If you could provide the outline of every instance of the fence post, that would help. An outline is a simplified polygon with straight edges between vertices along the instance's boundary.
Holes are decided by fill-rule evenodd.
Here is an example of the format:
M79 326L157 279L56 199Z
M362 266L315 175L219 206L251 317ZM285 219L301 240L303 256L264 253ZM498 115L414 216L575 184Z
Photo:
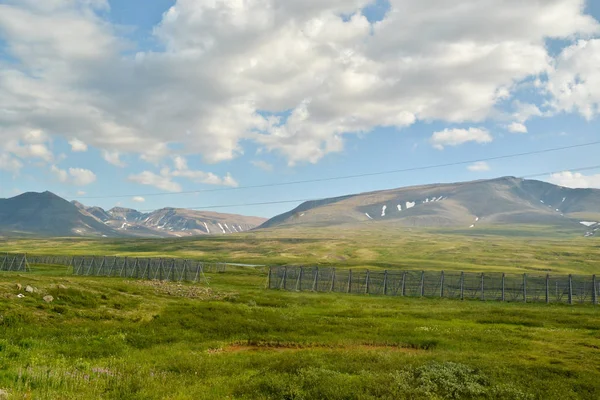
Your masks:
M272 279L272 268L273 267L269 266L268 275L268 288L271 289L272 285L271 287Z
M443 298L444 296L444 281L445 275L444 271L441 271L440 291L440 297Z
M485 282L484 277L484 273L482 273L481 276L481 300L484 301L485 301L484 283Z
M425 271L422 271L421 274L420 291L420 296L423 297L424 295L424 283Z
M287 266L284 266L283 277L281 289L286 290L287 282Z
M460 282L460 299L463 300L464 300L464 271L461 271Z
M570 274L568 278L568 301L571 306L573 304L573 300L572 281L572 275Z
M384 272L384 284L383 282L384 288L384 295L387 295L388 283L388 272L386 269Z
M331 281L330 292L333 292L335 287L335 282L336 272L335 268L332 268L332 279Z
M352 269L350 269L349 272L348 283L348 287L347 292L350 293L352 292Z
M402 278L401 295L401 296L405 296L406 294L406 276L407 272L405 271L403 271Z
M8 253L6 253L3 258L2 264L0 268L0 270L4 270L4 267L8 257Z
M301 291L302 289L302 283L303 273L304 271L302 265L300 268L298 277L296 285L296 291Z
M592 278L593 289L592 292L592 301L594 305L596 305L598 304L597 293L597 288L596 275L593 275Z
M366 272L366 294L369 294L370 276L370 272L368 269Z
M502 294L501 293L502 302L506 301L505 300L505 273L502 273L502 282L501 286Z
M318 291L318 278L319 274L318 267L315 267L314 281L313 284L313 291Z
M545 290L545 296L546 304L548 304L550 303L549 290L549 274L546 275Z
M523 274L523 301L526 302L527 302L527 274Z

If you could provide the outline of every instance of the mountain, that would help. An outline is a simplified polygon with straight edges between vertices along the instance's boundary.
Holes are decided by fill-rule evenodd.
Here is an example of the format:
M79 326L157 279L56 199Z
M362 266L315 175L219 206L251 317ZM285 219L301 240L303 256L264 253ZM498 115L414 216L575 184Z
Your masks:
M143 213L133 209L119 207L106 211L98 207L86 207L80 203L74 202L81 210L95 216L101 222L123 235L145 237L179 237L214 234L220 235L245 232L255 228L265 222L265 218L184 209L166 208L147 213Z
M42 236L93 236L116 237L121 236L118 232L107 226L87 212L83 213L73 204L48 191L43 193L26 193L10 199L0 199L0 233L6 235L12 235L16 234Z
M588 236L599 235L600 223L600 189L571 189L544 182L509 177L495 179L447 184L438 184L410 187L351 195L303 203L295 209L268 220L260 228L303 226L310 227L321 227L345 224L384 223L407 227L451 227L474 228L480 226L511 224L550 225L576 228L586 231Z
M143 213L132 209L116 208L106 211L99 207L88 207L78 202L70 202L50 192L42 193L26 193L10 199L0 199L0 235L11 236L15 235L61 237L177 237L212 234L226 234L242 232L252 229L265 222L264 218L181 209L167 208L149 213Z

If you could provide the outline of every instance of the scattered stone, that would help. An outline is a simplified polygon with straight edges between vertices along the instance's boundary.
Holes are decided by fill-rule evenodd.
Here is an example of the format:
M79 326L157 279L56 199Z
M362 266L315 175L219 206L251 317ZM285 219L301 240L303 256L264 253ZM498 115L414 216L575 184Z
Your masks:
M53 302L54 299L53 296L49 295L47 295L43 297L43 299L46 303L50 303Z
M9 398L8 393L8 392L2 389L0 389L0 400L7 400Z
M22 290L22 285L19 283L17 283L16 286L17 290L20 290L18 291Z
M23 298L26 296L22 294L19 294L18 293L17 298Z
M58 285L58 289L65 290L68 288L64 285L60 284Z
M27 285L25 290L27 290L25 291L29 293L33 293L35 292L35 288L29 285Z

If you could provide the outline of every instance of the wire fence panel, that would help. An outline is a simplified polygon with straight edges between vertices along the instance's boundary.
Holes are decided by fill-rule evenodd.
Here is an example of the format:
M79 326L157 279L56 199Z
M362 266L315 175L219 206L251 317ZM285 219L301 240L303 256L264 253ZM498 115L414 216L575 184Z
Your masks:
M485 301L534 302L578 304L598 304L598 297L600 286L595 276L557 276L534 274L477 273L425 271L378 271L309 267L293 267L286 266L269 268L269 289L347 293L391 296L432 297L456 299L475 299Z
M0 271L11 272L26 272L30 270L27 256L24 254L16 254L6 253L0 256Z

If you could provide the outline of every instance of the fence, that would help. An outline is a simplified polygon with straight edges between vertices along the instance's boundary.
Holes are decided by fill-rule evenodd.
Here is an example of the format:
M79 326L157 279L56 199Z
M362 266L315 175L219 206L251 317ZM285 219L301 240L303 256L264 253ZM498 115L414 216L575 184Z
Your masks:
M434 271L363 271L344 269L309 267L272 267L269 271L269 289L324 292L354 293L377 295L423 297L509 301L559 303L587 303L598 304L599 287L596 276L562 276L492 273L474 273Z
M7 271L26 272L30 270L29 265L28 258L26 254L12 254L6 253L0 257L0 271Z

